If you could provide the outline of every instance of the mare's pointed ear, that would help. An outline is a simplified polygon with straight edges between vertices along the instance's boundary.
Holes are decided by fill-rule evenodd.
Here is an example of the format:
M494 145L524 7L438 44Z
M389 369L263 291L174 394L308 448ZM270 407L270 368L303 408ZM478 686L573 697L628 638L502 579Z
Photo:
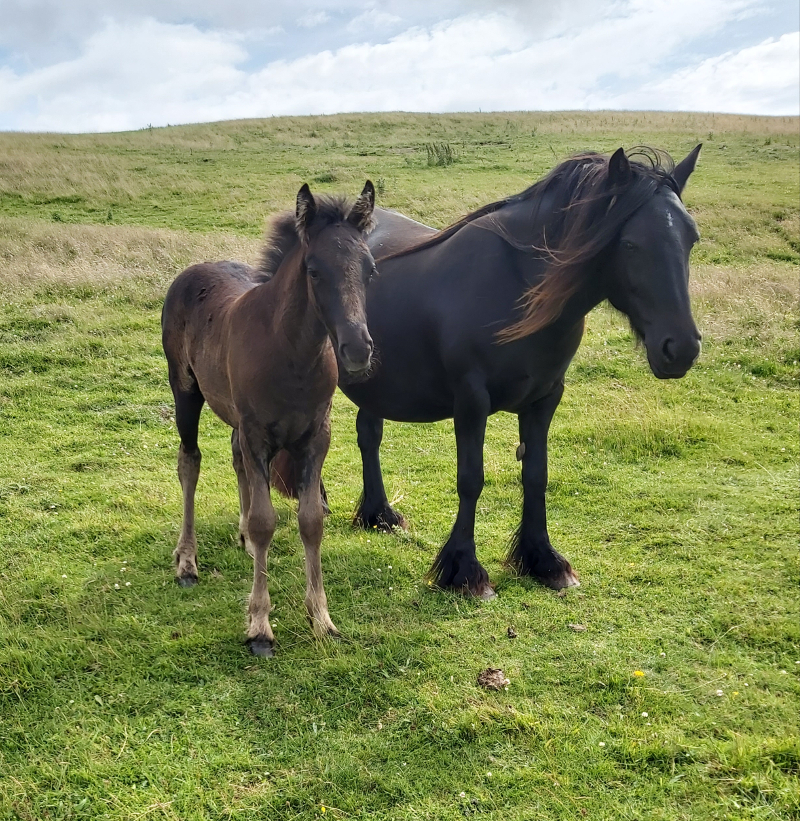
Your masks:
M696 146L675 168L672 175L678 186L680 194L682 193L688 179L692 172L694 171L699 154L702 147L702 143Z
M295 219L296 229L302 241L307 241L309 228L314 219L317 209L316 203L314 198L307 183L304 183L297 195Z
M629 161L623 148L619 148L611 157L609 161L608 172L609 183L614 186L618 186L626 184L629 180L631 176L631 170Z
M369 232L373 227L373 213L375 202L375 189L371 181L367 180L363 190L349 212L347 219L349 223L362 232Z

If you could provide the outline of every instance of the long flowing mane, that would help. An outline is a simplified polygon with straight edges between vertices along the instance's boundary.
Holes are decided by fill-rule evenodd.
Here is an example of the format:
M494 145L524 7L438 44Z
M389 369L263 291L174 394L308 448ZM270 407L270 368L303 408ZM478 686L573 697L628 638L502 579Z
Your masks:
M518 321L498 333L499 341L508 342L525 337L547 326L557 319L568 300L582 285L587 263L609 245L626 221L662 186L666 186L680 196L680 189L673 177L674 161L665 152L642 146L628 151L631 173L622 184L614 185L609 182L609 156L592 152L576 155L557 166L546 176L519 194L483 206L434 235L410 247L381 258L378 262L411 254L439 244L482 217L495 215L493 219L480 221L479 227L492 231L516 248L537 255L546 263L544 276L523 294L520 303L523 314ZM500 219L502 208L524 202L533 202L532 231L536 232L528 243L521 241L506 230ZM546 200L548 213L541 215L540 210Z
M272 218L266 236L255 280L262 282L272 278L288 254L299 244L300 240L294 212L285 211ZM344 196L316 195L315 200L317 208L314 220L315 229L345 221L353 204Z

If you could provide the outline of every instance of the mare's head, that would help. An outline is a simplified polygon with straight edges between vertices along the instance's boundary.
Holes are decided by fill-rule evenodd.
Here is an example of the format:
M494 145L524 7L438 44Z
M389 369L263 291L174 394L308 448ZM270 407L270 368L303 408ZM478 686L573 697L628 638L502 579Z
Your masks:
M373 343L367 327L365 305L365 287L375 272L375 263L365 239L372 226L375 192L372 182L367 181L361 194L351 207L341 199L322 197L315 199L306 183L297 194L295 226L301 244L302 264L313 301L331 339L340 365L352 376L364 374L370 366L373 349Z
M695 223L684 207L680 197L687 180L694 169L700 145L657 184L652 193L623 224L610 249L606 264L609 300L614 307L626 314L636 335L644 344L652 372L658 379L683 377L699 356L701 337L692 316L688 288L690 251L699 237ZM624 198L627 187L633 185L636 171L621 148L609 159L607 184Z
M507 203L533 198L544 230L540 245L526 247L541 256L546 266L543 277L523 296L523 317L499 334L500 341L513 341L543 329L557 319L571 297L584 291L595 291L628 317L633 331L644 344L652 372L659 378L682 378L699 355L701 338L692 316L688 290L689 254L699 235L694 222L681 201L681 194L701 151L699 145L675 167L667 156L648 149L633 153L646 161L631 161L621 148L609 158L595 153L574 157L552 171L547 177Z

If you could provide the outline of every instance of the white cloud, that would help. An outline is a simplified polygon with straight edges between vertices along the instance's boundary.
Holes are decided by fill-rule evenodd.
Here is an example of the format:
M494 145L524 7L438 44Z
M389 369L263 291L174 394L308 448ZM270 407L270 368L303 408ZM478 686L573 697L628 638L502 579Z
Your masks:
M731 51L677 71L667 78L647 85L633 93L619 96L609 102L616 107L645 107L648 99L659 99L665 109L672 109L776 115L797 115L800 111L800 96L798 92L798 79L800 75L800 32L794 32L735 52Z
M402 18L396 15L381 11L371 8L354 17L347 26L347 31L359 37L367 33L372 33L395 27L402 22Z
M313 28L329 22L330 17L323 9L318 11L310 11L301 16L297 21L299 26L307 28Z
M0 127L34 130L116 130L160 124L288 114L392 110L424 111L625 108L729 110L744 113L784 113L798 110L797 35L789 35L707 59L679 56L719 33L730 20L750 14L761 0L625 0L610 4L593 4L591 13L567 23L565 2L549 13L541 29L522 24L512 13L472 14L426 26L414 26L383 42L362 42L384 26L396 31L401 18L371 6L350 21L362 29L350 34L363 41L298 57L253 65L250 48L260 45L254 35L159 22L151 18L123 23L106 20L104 27L87 38L76 57L24 73L0 67ZM692 20L691 26L665 23L669 20ZM328 13L318 7L306 22ZM576 9L587 0L567 0ZM663 77L666 63L672 66L670 75Z

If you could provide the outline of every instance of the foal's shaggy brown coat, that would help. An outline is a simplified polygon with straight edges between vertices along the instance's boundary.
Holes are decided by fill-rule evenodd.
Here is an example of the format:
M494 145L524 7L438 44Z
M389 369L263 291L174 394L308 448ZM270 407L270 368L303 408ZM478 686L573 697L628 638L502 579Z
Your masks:
M286 449L298 463L299 528L306 555L307 589L305 603L316 636L339 635L328 613L320 560L323 516L319 474L330 443L330 407L338 376L337 357L343 368L356 376L368 370L373 347L366 325L364 302L365 285L374 272L374 262L364 240L373 220L374 188L369 181L351 209L339 198L314 198L305 184L298 194L296 212L276 219L260 272L239 263L223 262L194 265L176 277L167 294L162 315L162 336L176 408L175 418L181 440L178 458L178 471L184 498L184 519L175 555L177 581L184 587L198 582L194 517L194 497L201 461L197 440L199 416L204 402L233 429L232 446L241 504L240 531L254 560L254 581L248 609L247 641L254 655L273 656L274 638L269 619L270 601L266 576L267 551L275 529L275 514L270 498L269 465L279 450Z

